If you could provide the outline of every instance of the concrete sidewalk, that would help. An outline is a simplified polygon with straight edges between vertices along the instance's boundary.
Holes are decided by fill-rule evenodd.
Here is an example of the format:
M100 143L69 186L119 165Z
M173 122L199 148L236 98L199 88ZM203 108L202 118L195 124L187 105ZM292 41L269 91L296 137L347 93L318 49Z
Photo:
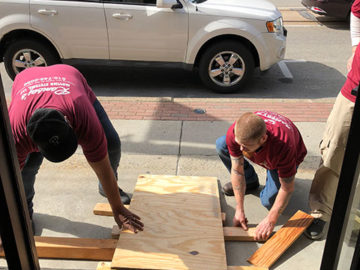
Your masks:
M122 142L122 157L119 170L119 184L125 191L132 192L139 174L154 174L204 176L216 176L223 184L229 181L229 175L216 154L215 147L215 141L217 137L224 135L231 122L223 121L185 121L123 120L112 119L113 123L120 135ZM65 162L56 164L44 161L36 182L36 194L34 204L35 235L94 238L111 238L111 229L115 222L111 217L93 216L92 210L96 203L107 201L97 193L97 179L87 163L79 148L75 155ZM325 122L295 122L302 134L308 150L308 155L298 171L295 192L287 208L277 224L277 230L298 210L308 211L307 200L312 178L319 161L319 152L317 146L321 138ZM287 270L319 269L325 240L314 242L302 236L285 253L272 268ZM233 242L226 244L227 261L228 265L249 265L245 260L262 244ZM267 211L261 204L257 193L246 195L245 204L247 216L250 224L258 224L265 216ZM43 269L96 269L97 262L80 261L40 260L40 264ZM227 197L225 210L227 214L226 226L231 226L235 203L233 197ZM265 182L265 170L259 167L255 167L263 186ZM5 259L0 259L0 270L6 265Z

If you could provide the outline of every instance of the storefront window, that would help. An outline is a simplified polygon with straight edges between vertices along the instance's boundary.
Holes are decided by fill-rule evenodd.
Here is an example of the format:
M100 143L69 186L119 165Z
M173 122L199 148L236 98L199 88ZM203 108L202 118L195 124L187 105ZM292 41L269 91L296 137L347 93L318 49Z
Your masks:
M355 250L359 235L360 225L360 177L358 177L357 180L356 188L353 201L352 203L348 221L346 223L346 229L343 243L342 244L340 254L338 269L351 269L351 266Z

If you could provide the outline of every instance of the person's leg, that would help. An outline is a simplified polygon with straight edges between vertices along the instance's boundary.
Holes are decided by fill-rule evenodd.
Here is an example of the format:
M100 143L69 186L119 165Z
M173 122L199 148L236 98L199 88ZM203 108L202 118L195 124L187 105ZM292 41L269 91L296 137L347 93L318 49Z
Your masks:
M104 130L105 135L107 140L107 144L108 152L110 163L114 172L116 179L118 179L117 171L121 157L121 142L118 134L112 124L107 114L98 100L96 100L93 105L95 110ZM130 204L130 196L124 192L119 188L120 193L123 204ZM104 196L105 196L102 185L99 180L99 193Z
M275 201L277 195L281 185L279 179L278 173L277 170L267 170L267 175L266 182L265 186L261 192L260 195L261 202L263 206L270 210Z
M320 218L324 221L329 222L332 212L333 205L335 198L338 183L339 175L335 172L328 168L323 165L320 165L315 174L311 187L309 195L309 205L311 210L312 208L311 214L316 218Z
M231 174L231 161L229 152L226 143L226 135L225 135L221 137L219 137L216 141L216 150L218 154L224 165ZM257 188L259 185L258 177L252 165L244 158L244 168L245 178L247 186L247 190L251 190ZM234 196L233 192L231 182L229 182L224 185L223 189L225 194L229 196Z
M26 197L27 201L30 218L32 219L33 211L33 200L35 193L34 186L36 175L42 163L43 159L43 155L39 152L33 152L28 155L23 168L21 172Z
M325 225L330 219L335 198L337 187L339 183L339 177L344 155L354 107L354 103L345 98L340 92L336 99L335 103L327 121L323 137L320 143L321 161L319 167L315 173L309 195L309 204L311 211L311 215L315 217L314 222L309 226L305 232L305 235L309 238L315 240L323 238Z

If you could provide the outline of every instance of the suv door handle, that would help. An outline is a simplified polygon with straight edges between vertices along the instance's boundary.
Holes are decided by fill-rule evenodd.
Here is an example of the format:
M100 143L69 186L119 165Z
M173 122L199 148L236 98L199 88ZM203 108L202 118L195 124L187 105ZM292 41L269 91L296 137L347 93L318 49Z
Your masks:
M114 13L112 16L113 18L121 20L125 20L127 21L133 18L134 17L130 14L118 13Z
M57 15L57 11L56 10L40 9L38 11L39 14L51 16Z

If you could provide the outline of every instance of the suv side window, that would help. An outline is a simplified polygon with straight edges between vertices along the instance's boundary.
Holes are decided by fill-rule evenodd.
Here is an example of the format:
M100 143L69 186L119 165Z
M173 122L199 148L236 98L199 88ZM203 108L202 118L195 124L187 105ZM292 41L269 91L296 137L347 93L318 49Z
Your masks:
M156 5L156 0L106 0L102 2L106 3L121 4L141 5Z

